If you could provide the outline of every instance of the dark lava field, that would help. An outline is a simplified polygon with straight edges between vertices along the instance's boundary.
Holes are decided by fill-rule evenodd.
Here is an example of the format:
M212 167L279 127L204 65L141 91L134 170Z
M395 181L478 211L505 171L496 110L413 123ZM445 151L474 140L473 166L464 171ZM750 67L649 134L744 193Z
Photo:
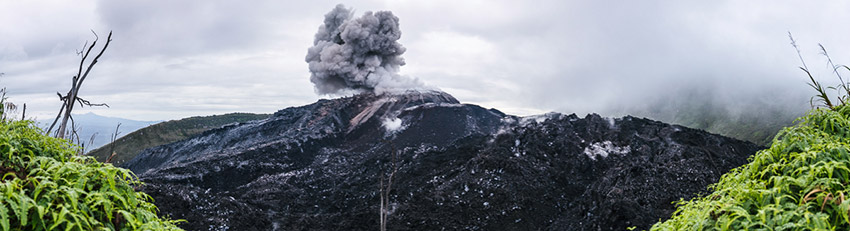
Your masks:
M751 143L688 128L635 117L607 118L592 114L583 117L553 113L527 117L510 116L494 109L460 103L452 96L439 91L409 92L378 95L369 93L280 110L268 119L224 126L183 141L148 149L124 165L139 175L146 184L141 189L152 196L163 214L189 221L181 226L189 230L376 230L379 226L381 188L394 170L388 203L387 230L624 230L630 226L645 230L660 219L668 218L674 210L673 202L694 197L730 169L741 165L761 147Z

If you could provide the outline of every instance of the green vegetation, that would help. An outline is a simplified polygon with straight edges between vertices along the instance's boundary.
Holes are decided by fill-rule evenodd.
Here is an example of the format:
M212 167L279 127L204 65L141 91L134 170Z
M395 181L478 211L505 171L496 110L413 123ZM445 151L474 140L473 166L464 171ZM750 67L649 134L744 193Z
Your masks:
M813 110L801 119L801 124L784 129L777 137L770 148L759 152L751 158L751 163L732 170L723 176L720 181L710 187L714 192L708 195L689 201L679 201L679 207L672 219L655 225L651 230L705 230L742 230L746 229L783 230L847 230L850 226L850 159L850 106L840 105L833 110L822 108Z
M760 113L756 114L750 114L732 118L728 117L693 117L681 116L671 121L671 123L682 125L688 127L705 130L709 132L752 142L759 145L765 146L769 146L775 135L783 128L787 126L793 125L794 118L787 118L791 114L774 114L776 116L769 120L759 120L757 115L766 114L768 113ZM771 117L761 117L765 119Z
M76 156L77 147L64 140L46 136L29 121L14 121L3 119L0 123L0 193L0 230L180 230L175 225L176 221L158 218L156 214L157 208L151 203L152 199L144 193L134 191L133 187L141 184L129 170L98 162L90 157Z
M773 106L766 104L759 104L753 103L748 112L731 112L722 105L714 104L691 105L683 107L673 118L668 120L672 123L679 124L688 127L706 130L706 131L755 143L759 145L768 146L770 145L774 137L782 128L793 125L793 121L798 117L803 115L806 109L801 109L797 112L781 106Z
M268 118L270 114L232 113L231 114L195 117L169 121L160 123L143 128L129 134L111 143L91 151L87 155L95 157L99 161L104 162L111 156L114 150L115 155L111 159L111 163L119 164L132 159L140 152L145 149L186 139L200 134L211 129L218 128L224 125L235 123L239 123Z
M775 136L782 128L793 125L793 121L804 114L810 108L802 103L796 106L789 105L785 99L777 101L768 97L755 97L747 98L736 101L728 98L734 96L727 96L710 89L686 88L671 94L680 97L670 97L659 99L642 108L628 110L631 115L644 117L697 129L701 129L713 133L748 141L765 146L769 146Z
M814 102L816 101L822 103L826 108L834 108L841 105L834 105L825 90L822 84L815 80L815 79L804 60L797 44L790 32L789 33L789 39L791 40L791 44L795 49L801 62L801 66L799 67L807 76L811 82L806 83L818 93L811 98L810 102L814 108ZM832 67L834 74L838 77L840 84L836 86L828 87L826 89L838 90L839 93L836 102L840 102L843 105L850 96L850 89L839 72L839 68L843 68L850 71L850 67L844 65L838 66L833 63L827 51L823 45L818 44L822 54L826 57L828 61L827 64Z
M750 163L732 170L722 176L719 182L710 186L711 194L686 201L680 200L676 211L671 219L653 226L653 230L850 230L850 107L847 103L850 90L838 72L839 67L829 60L828 64L832 65L842 85L826 88L838 90L839 94L836 101L831 101L822 85L817 82L803 62L802 69L810 80L809 84L817 93L811 100L823 103L822 108L813 109L799 119L799 124L783 129L775 138L770 148L760 151L750 158ZM822 54L829 57L821 45ZM792 37L792 45L797 48Z

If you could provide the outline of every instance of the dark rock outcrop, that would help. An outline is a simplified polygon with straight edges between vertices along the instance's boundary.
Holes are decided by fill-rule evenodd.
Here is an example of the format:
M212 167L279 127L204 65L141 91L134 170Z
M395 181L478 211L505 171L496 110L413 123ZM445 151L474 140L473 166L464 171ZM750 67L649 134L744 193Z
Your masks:
M404 94L360 95L281 110L269 119L215 129L194 138L146 150L124 166L137 173L146 184L142 189L154 198L163 213L189 221L185 228L195 230L368 230L378 228L380 178L392 169L392 152L397 149L397 167L390 200L389 230L620 230L630 227L646 228L675 211L673 201L690 198L703 191L723 173L744 163L759 147L750 143L683 127L632 117L611 119L592 114L583 118L555 113L530 117L516 117L474 105L462 104L443 92L409 92Z

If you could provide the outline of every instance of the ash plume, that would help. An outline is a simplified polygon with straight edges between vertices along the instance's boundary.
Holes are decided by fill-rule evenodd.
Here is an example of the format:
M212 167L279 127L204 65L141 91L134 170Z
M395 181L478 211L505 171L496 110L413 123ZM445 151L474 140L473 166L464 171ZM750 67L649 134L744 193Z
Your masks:
M399 28L399 19L389 11L379 11L375 13L368 11L358 18L354 18L352 10L341 4L325 15L325 20L316 33L313 46L309 48L305 59L309 64L311 74L310 81L314 83L316 92L320 94L330 94L339 93L346 90L362 90L373 91L379 94L387 90L420 88L424 85L416 79L398 74L400 67L405 64L404 60L401 56L406 50L398 41L401 36Z

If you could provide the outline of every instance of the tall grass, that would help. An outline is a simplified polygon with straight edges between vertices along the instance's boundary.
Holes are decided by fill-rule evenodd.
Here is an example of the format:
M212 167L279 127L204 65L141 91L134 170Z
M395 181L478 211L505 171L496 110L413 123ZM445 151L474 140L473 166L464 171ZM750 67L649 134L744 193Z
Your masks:
M839 70L843 68L850 71L850 67L843 65L835 65L826 49L822 44L818 44L820 50L820 54L826 57L828 65L832 68L832 72L839 80L840 84L836 86L829 86L825 88L820 82L816 81L802 56L799 48L791 33L788 34L791 44L796 51L801 63L800 69L806 74L810 81L811 82L806 83L818 93L811 98L810 102L814 108L816 101L822 103L825 107L833 109L838 105L833 104L829 96L826 91L826 89L837 90L838 94L835 101L841 104L846 102L850 96L850 87L847 82L845 82Z

